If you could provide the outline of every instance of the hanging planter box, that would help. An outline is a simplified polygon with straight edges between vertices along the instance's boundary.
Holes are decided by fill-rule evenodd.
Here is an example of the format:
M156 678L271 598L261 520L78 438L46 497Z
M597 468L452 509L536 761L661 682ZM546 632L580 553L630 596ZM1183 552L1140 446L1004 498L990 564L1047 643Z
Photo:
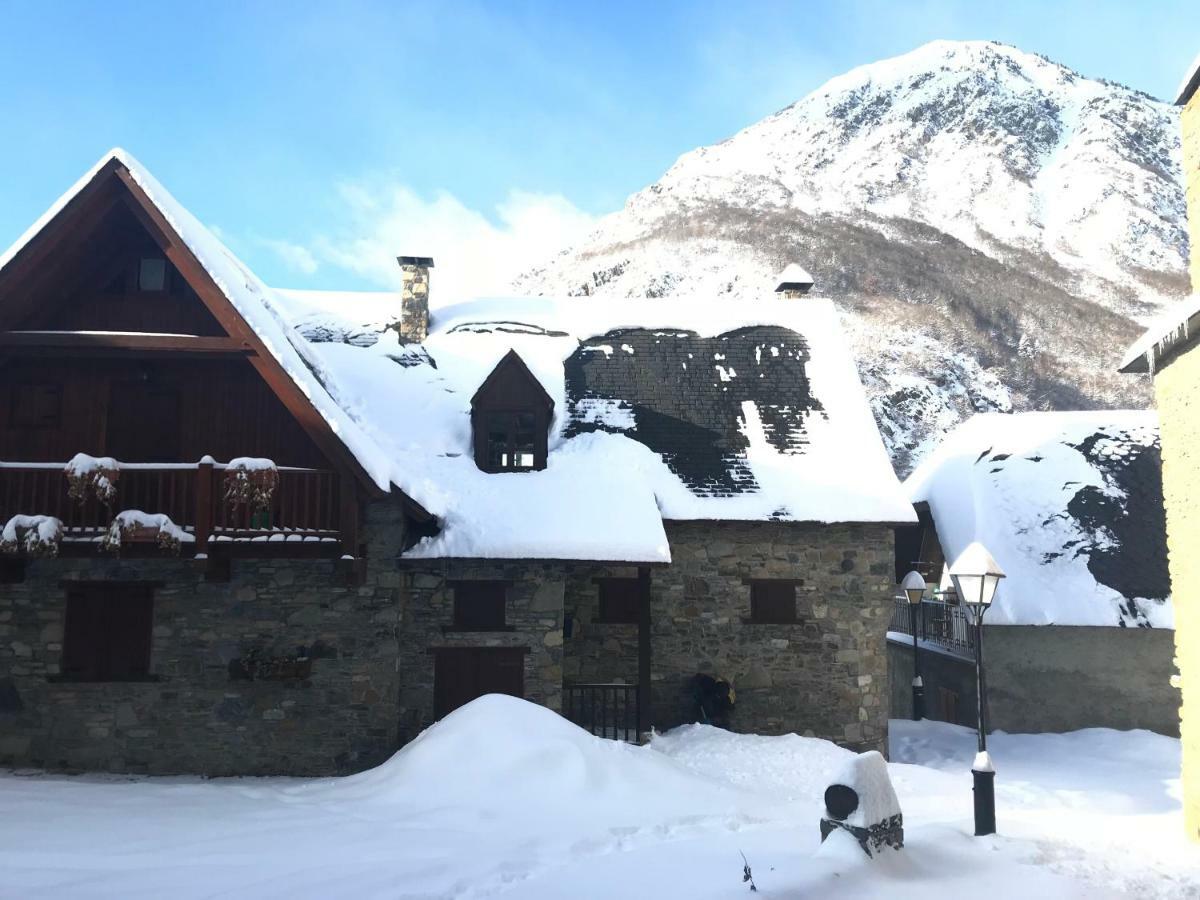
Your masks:
M231 508L246 506L253 512L259 513L270 509L279 479L278 470L273 461L266 459L244 457L231 460L225 470L224 493L225 500Z
M110 457L97 458L79 452L64 466L64 474L68 482L68 496L83 505L93 496L103 505L108 506L115 500L120 472L118 462Z

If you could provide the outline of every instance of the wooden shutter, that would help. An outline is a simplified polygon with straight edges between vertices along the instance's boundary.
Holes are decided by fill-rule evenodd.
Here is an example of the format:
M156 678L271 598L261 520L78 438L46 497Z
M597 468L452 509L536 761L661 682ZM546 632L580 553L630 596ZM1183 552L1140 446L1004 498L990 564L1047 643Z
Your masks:
M9 428L35 429L58 428L61 424L63 388L61 384L53 383L18 383L11 386Z
M439 719L472 700L489 693L501 693L519 697L524 697L524 664L525 648L455 648L435 648L434 693L434 716Z
M507 582L499 581L473 580L453 582L454 598L454 626L461 629L477 629L483 630L505 628Z
M797 621L796 610L796 582L790 581L755 580L751 584L751 622L757 623L778 624L793 623Z
M112 681L139 680L149 677L153 615L153 589L149 585L112 582L72 585L68 590L61 673L68 679L86 681Z
M637 578L607 578L599 580L599 605L597 622L608 623L638 624L639 619L640 586Z

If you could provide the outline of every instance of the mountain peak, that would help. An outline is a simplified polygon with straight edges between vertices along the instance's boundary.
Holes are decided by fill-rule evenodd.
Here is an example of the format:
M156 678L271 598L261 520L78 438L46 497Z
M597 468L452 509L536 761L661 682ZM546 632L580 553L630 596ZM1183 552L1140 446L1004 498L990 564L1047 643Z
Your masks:
M792 106L716 144L685 153L660 180L630 197L624 209L606 218L585 242L521 278L519 288L536 292L657 298L675 294L719 294L741 303L769 294L781 266L797 261L814 274L816 289L840 301L861 349L860 370L876 405L876 414L902 471L945 429L973 410L1141 405L1148 397L1145 385L1115 374L1121 344L1136 337L1139 322L1185 291L1187 242L1178 121L1172 108L1121 86L1085 77L1046 58L991 41L936 41L894 58L859 67L831 80Z

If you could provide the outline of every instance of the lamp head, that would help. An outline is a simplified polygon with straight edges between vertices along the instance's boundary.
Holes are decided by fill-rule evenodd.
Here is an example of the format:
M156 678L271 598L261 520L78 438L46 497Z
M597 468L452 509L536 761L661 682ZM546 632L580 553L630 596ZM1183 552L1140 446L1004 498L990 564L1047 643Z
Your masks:
M926 583L923 576L916 571L910 571L904 578L901 583L901 587L909 603L915 606L921 602L926 590Z
M973 542L960 554L951 567L949 573L961 603L981 611L986 609L991 605L1000 579L1006 575L983 545L978 542Z

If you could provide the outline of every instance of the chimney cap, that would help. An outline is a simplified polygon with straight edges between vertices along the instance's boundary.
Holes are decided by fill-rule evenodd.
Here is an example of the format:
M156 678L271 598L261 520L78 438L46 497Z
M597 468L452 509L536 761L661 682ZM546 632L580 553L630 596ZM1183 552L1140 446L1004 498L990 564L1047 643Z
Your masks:
M777 286L774 290L778 293L789 291L795 291L804 292L812 288L814 283L812 276L798 264L791 263L779 274Z
M432 257L416 256L399 256L396 261L403 266L407 265L424 267L428 268L432 268L434 264Z

